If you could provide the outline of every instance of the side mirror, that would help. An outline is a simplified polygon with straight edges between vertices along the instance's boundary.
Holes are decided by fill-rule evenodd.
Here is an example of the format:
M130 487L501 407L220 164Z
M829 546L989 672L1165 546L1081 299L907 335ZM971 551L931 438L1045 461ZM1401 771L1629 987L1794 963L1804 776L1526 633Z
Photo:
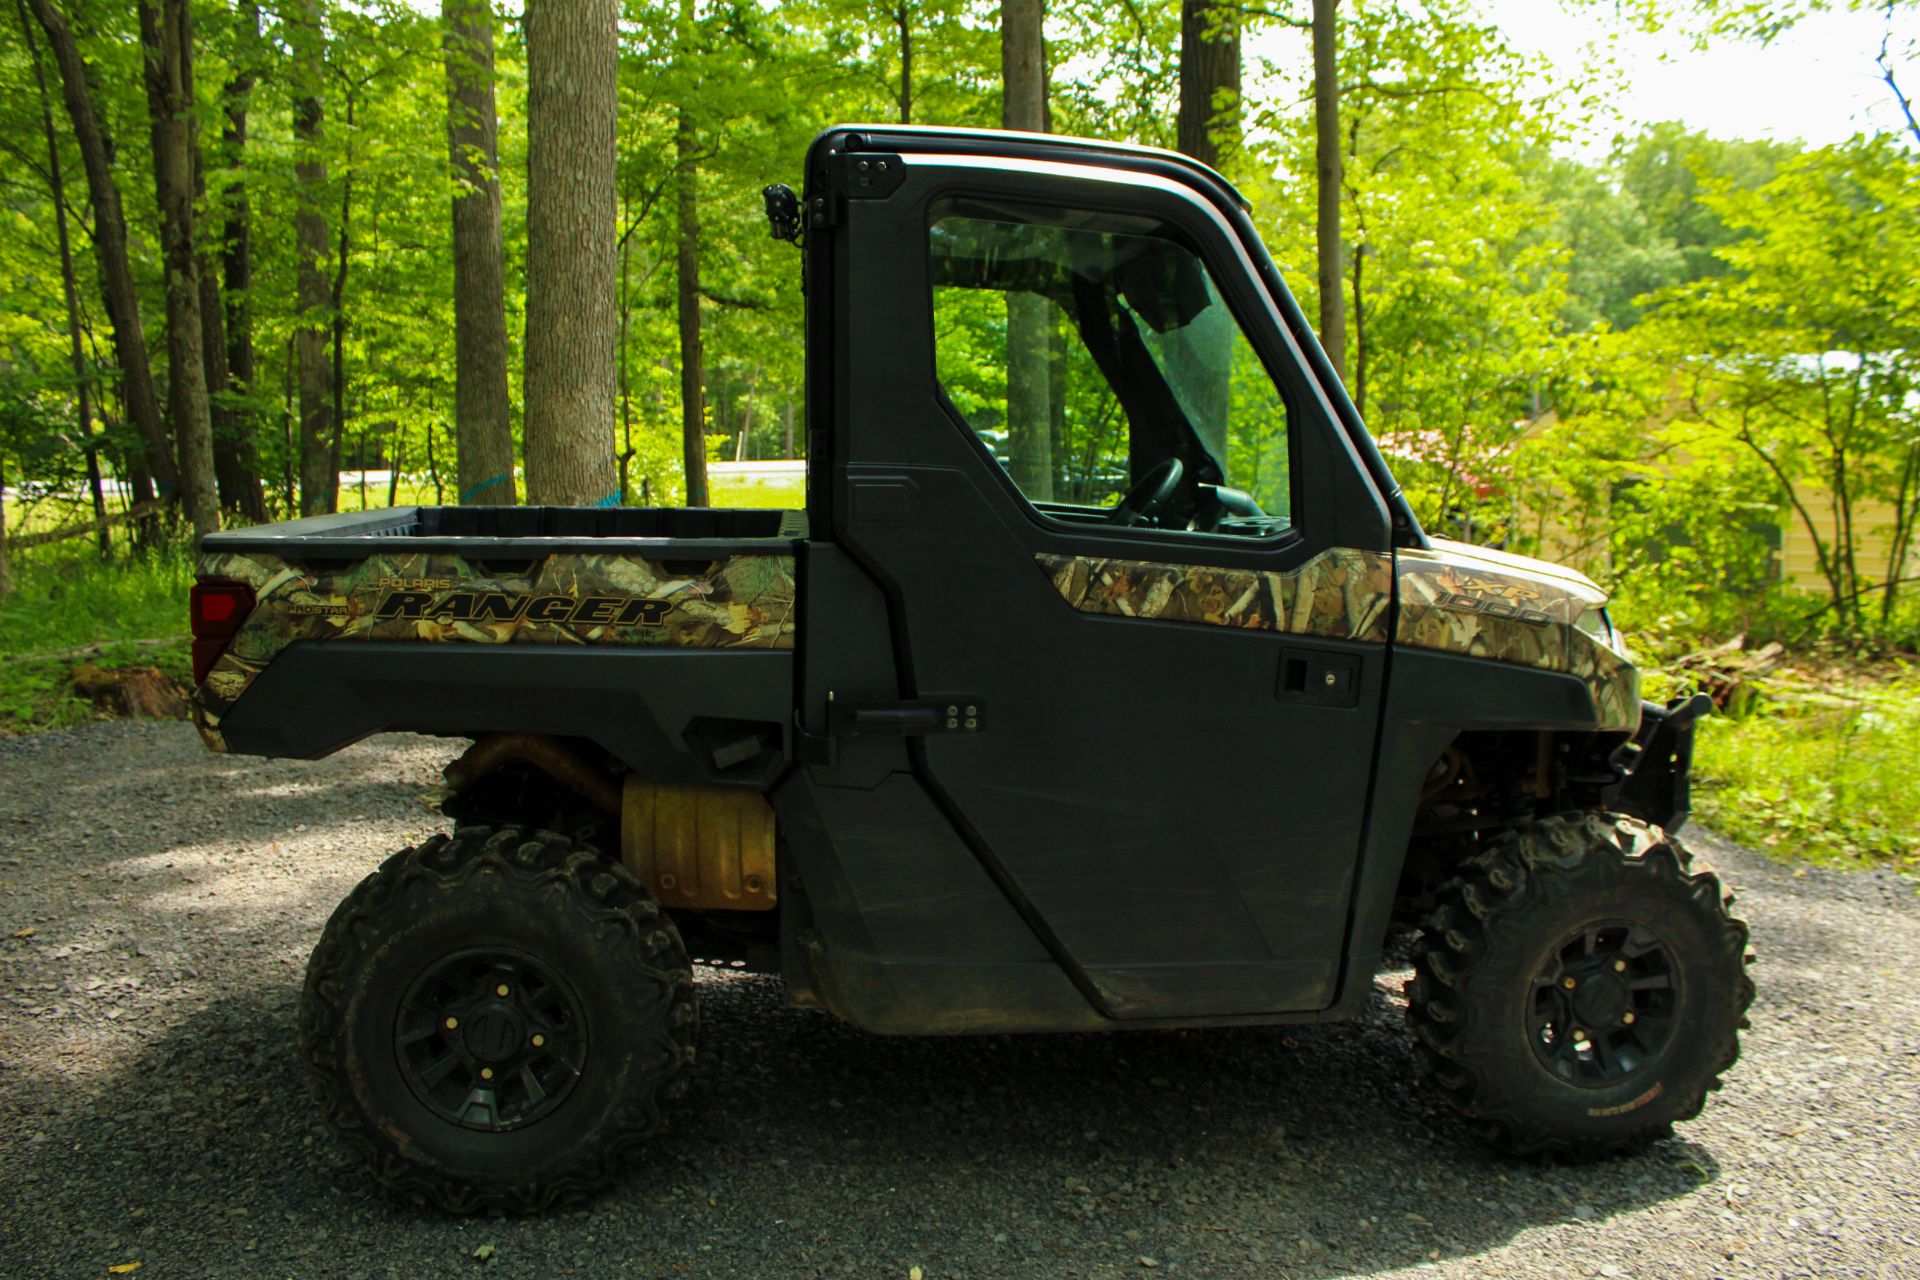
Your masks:
M799 199L791 187L781 182L766 187L761 191L772 238L797 244L801 231L801 215Z

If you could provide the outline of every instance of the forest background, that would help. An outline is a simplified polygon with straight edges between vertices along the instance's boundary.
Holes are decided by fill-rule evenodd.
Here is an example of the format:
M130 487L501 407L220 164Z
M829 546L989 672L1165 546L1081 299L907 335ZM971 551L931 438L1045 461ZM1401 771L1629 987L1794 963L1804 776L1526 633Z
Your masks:
M1663 122L1578 150L1632 74L1599 56L1581 77L1546 76L1467 0L715 2L446 0L444 11L393 0L10 0L0 27L0 732L54 726L92 714L101 672L140 663L179 673L191 542L211 528L370 505L530 500L797 505L798 485L708 487L707 464L796 458L805 445L796 257L767 234L759 188L792 180L809 139L828 123L857 120L1028 127L1181 148L1232 177L1429 529L1577 562L1601 579L1661 690L1706 684L1730 715L1705 730L1702 809L1730 834L1783 852L1920 867L1920 803L1893 764L1920 742L1920 581L1920 130L1899 80L1920 29L1915 0L1567 0L1597 24L1654 33L1679 48L1720 41L1786 42L1816 9L1861 8L1883 19L1859 61L1900 108L1895 127L1824 146L1709 136ZM616 140L577 204L554 177L605 108ZM567 363L581 346L614 352L583 393ZM1781 573L1782 537L1812 545L1810 581ZM582 59L608 70L604 93L566 73ZM606 297L583 318L561 302L575 288Z

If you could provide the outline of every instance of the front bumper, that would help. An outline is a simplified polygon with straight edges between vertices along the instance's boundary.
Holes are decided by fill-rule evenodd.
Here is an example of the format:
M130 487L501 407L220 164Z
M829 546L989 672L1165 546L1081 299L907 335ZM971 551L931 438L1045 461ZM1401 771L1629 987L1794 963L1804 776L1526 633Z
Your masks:
M1712 710L1712 700L1702 693L1670 701L1665 707L1643 701L1640 725L1634 736L1615 753L1612 762L1621 777L1606 793L1605 806L1671 830L1683 825L1690 813L1690 775L1697 720Z

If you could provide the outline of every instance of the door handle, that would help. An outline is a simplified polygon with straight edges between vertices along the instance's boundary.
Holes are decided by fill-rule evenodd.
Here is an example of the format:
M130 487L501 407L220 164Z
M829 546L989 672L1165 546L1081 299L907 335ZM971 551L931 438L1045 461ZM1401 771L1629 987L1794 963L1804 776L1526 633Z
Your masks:
M980 733L984 725L985 702L977 696L961 695L913 700L839 700L830 693L828 704L828 733L833 736L880 734L903 736Z
M1361 672L1360 655L1291 648L1282 651L1276 696L1283 701L1313 705L1352 708L1358 706L1358 689Z

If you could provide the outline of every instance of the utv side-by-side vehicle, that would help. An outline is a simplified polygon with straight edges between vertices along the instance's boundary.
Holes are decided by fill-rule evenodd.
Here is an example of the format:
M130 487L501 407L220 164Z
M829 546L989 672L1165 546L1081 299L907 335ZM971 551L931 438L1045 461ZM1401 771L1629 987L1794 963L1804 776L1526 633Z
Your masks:
M1747 1003L1746 930L1670 832L1686 817L1695 700L1648 705L1598 588L1576 572L1424 534L1229 184L1175 153L1042 136L886 126L832 128L808 151L803 192L767 189L773 232L804 249L807 466L806 510L426 507L312 518L208 537L193 594L197 724L213 750L312 759L385 729L472 740L446 771L452 832L392 856L339 906L311 959L300 1042L327 1113L393 1188L454 1208L537 1208L606 1183L687 1085L698 1024L693 962L780 975L795 1001L881 1034L997 1033L1282 1024L1349 1018L1368 1003L1390 938L1418 926L1408 1017L1433 1085L1506 1149L1575 1157L1637 1148L1694 1114L1733 1060Z

